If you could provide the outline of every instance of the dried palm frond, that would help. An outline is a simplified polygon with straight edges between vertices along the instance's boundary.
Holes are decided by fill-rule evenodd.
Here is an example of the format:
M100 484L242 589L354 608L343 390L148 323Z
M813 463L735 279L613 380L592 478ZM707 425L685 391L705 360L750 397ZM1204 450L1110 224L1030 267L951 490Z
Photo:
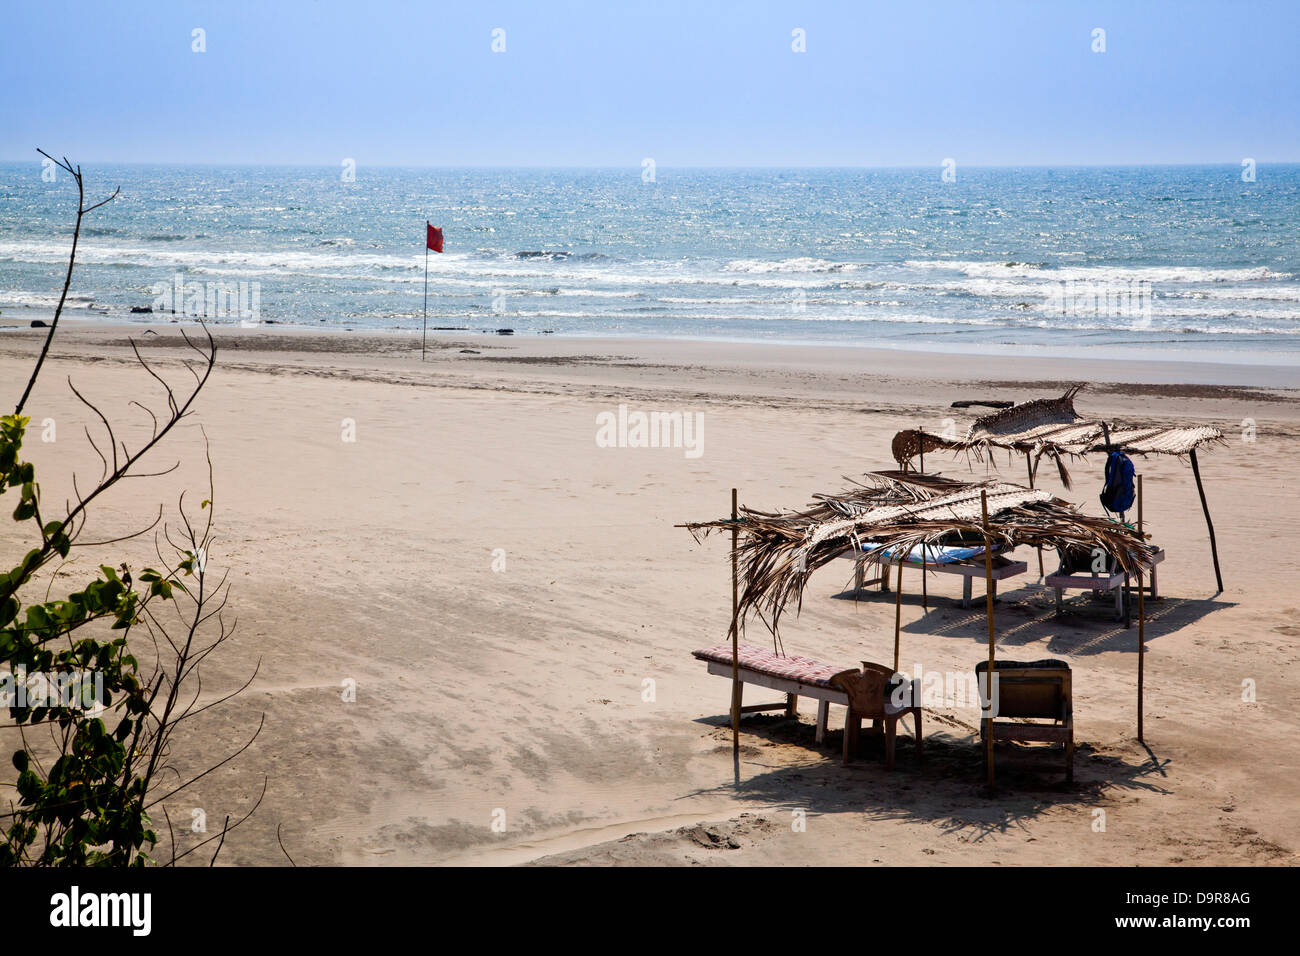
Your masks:
M887 553L906 554L916 547L959 542L982 543L981 491L988 497L989 537L995 549L1019 546L1077 548L1112 555L1123 570L1132 573L1151 567L1150 550L1136 530L1106 518L1083 515L1072 505L1043 491L998 481L962 482L936 475L884 472L867 474L863 482L838 495L821 495L805 510L772 513L740 508L738 548L742 578L741 615L770 614L772 629L791 602L798 608L811 573L849 550L860 565L881 563ZM697 538L733 526L731 519L685 524Z
M918 429L899 431L891 444L895 459L902 468L920 452L940 448L963 452L979 461L993 461L991 449L1000 448L1027 454L1036 473L1042 458L1049 458L1056 464L1060 478L1067 489L1071 487L1070 475L1065 465L1065 458L1081 458L1089 453L1113 449L1132 455L1165 454L1183 456L1206 443L1223 443L1222 432L1210 426L1179 427L1139 425L1079 418L1073 400L1084 386L1076 384L1058 398L1034 400L975 419L962 439L950 439Z
M966 442L1020 434L1076 422L1079 418L1075 410L1073 401L1075 397L1085 386L1081 384L1070 387L1060 398L1033 400L977 418L970 427L966 436Z

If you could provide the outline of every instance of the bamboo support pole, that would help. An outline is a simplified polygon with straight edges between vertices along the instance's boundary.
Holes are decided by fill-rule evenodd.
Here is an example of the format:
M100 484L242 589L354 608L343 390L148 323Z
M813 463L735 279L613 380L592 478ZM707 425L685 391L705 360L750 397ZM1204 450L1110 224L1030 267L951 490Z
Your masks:
M1031 452L1027 451L1025 453L1029 485L1031 491L1035 486L1035 475L1030 453ZM1042 551L1041 545L1036 548L1037 553L1039 570L1040 583L1044 577L1044 571Z
M922 601L923 611L928 611L928 572L926 568L926 564L928 560L928 551L930 546L927 542L922 545L922 563L921 567L922 573Z
M995 669L995 639L993 587L992 572L992 544L988 517L987 492L981 489L981 509L985 546L986 584L986 606L988 629L988 670L986 674L986 700L989 710L989 716L985 718L983 723L986 733L986 752L987 782L990 787L995 786L994 751L994 742L992 722L992 710Z
M1138 679L1137 702L1137 735L1139 742L1144 740L1143 718L1144 704L1144 690L1145 624L1143 574L1139 564L1137 573L1138 585ZM1142 478L1139 474L1137 478L1137 504L1138 516L1137 523L1140 537L1143 529L1143 507Z
M900 653L901 611L901 604L902 590L901 586L903 565L904 561L900 560L898 566L898 571L896 587L896 617L894 651L894 672L897 673L899 669ZM887 575L887 568L883 571Z
M1140 537L1143 537L1144 526L1143 515L1143 509L1142 476L1139 474L1136 479L1137 483L1137 529Z
M741 705L741 699L738 662L738 619L739 613L738 590L738 492L734 487L731 492L731 556L733 613L731 627L733 657L732 718L733 740L733 755L738 755L739 745L739 728Z
M1208 530L1218 592L1223 592L1223 587L1214 529L1204 490L1195 449L1189 452L1190 461Z

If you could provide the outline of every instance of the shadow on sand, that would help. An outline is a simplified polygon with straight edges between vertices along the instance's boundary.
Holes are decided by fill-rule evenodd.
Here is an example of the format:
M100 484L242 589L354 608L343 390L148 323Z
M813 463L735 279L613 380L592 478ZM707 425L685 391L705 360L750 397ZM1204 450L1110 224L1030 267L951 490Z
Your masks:
M739 771L730 783L688 794L726 793L763 804L806 809L809 814L864 813L874 819L925 822L975 843L989 835L1019 831L1038 816L1065 809L1089 810L1124 792L1169 793L1163 785L1167 761L1134 740L1119 753L1099 753L1086 743L1076 745L1074 784L1064 782L1064 757L1060 747L998 742L995 758L998 786L993 791L986 787L983 754L970 726L940 713L927 713L923 760L918 761L911 736L900 727L895 770L883 769L884 739L864 732L861 755L845 767L840 760L843 731L829 731L823 746L815 744L812 724L785 716L752 715L743 719ZM766 750L776 744L795 744L827 758L812 764L762 767ZM718 755L731 750L729 716L701 718L696 722L717 727Z
M971 841L1019 830L1041 815L1064 810L1089 811L1126 792L1169 793L1164 784L1168 761L1135 739L1100 752L1084 741L1077 741L1072 785L1065 782L1063 749L1053 745L998 742L995 757L998 788L989 790L976 726L944 713L926 711L924 760L917 760L908 718L900 728L894 772L883 769L884 739L864 732L861 755L845 767L840 759L844 731L829 730L823 745L816 745L814 726L806 720L766 714L747 715L742 722L741 751L730 782L700 793L727 793L764 804L804 808L811 814L853 812L876 819L926 822ZM1056 611L1054 592L1037 584L1001 593L994 608L998 655L1029 660L1054 655L1086 656L1110 652L1135 654L1138 648L1137 603L1134 595L1131 628L1115 620L1113 596L1095 597L1089 592L1070 594L1060 615ZM902 626L905 634L950 637L972 643L971 665L984 658L988 637L983 594L967 610L945 590L928 595L928 610ZM1235 604L1218 599L1149 598L1145 602L1147 644ZM769 749L781 744L796 745L826 758L809 764L763 766ZM729 715L699 718L698 722L713 727L719 757L731 751ZM850 589L833 597L893 606L896 593ZM914 612L923 608L919 585L916 593L904 589L902 603Z
M999 649L1027 647L1038 657L1048 654L1089 655L1107 652L1137 653L1137 598L1132 603L1132 627L1115 620L1113 597L1096 598L1089 592L1075 593L1065 602L1063 614L1056 614L1053 592L1048 588L1032 586L997 596L994 614L996 639ZM960 602L944 595L930 595L924 615L903 625L903 633L935 635L968 640L986 647L988 639L984 596L975 597L969 609L962 609ZM1237 606L1231 601L1163 597L1153 600L1148 597L1145 602L1147 644L1192 624L1217 611ZM834 599L894 604L895 593L847 591L833 595ZM912 610L922 608L922 595L904 592L901 603Z

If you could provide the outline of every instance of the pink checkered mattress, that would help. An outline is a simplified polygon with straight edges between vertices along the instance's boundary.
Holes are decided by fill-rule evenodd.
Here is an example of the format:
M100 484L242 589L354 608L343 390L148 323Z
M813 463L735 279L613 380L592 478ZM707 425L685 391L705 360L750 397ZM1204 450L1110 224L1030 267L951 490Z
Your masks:
M738 648L740 666L771 676L822 687L831 687L830 678L834 675L853 668L836 667L814 660L796 655L781 655L772 650L742 643ZM733 659L731 643L724 643L711 648L693 651L693 656L701 660L717 662L730 665Z

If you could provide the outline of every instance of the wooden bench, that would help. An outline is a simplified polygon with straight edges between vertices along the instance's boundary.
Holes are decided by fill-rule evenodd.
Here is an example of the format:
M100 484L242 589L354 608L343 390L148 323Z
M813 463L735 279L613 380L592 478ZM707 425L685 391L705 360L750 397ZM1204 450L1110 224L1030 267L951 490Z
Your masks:
M738 671L742 696L745 683L780 691L786 695L784 702L748 705L739 700L741 714L782 709L788 716L797 716L798 697L810 697L818 701L815 741L824 744L831 703L847 708L845 732L844 761L848 760L858 741L862 719L870 718L876 726L884 725L887 768L892 768L897 720L910 713L915 719L918 754L921 746L921 719L919 706L896 707L883 695L893 671L882 665L863 663L863 669L838 669L822 662L796 655L779 655L775 651L746 644L739 644ZM733 665L732 648L729 642L710 648L694 651L693 656L706 662L709 673L731 679ZM912 704L919 702L920 686L913 686Z
M1067 662L1051 659L1031 662L995 661L994 712L981 718L980 735L986 746L990 732L995 740L1031 741L1063 744L1066 761L1066 782L1073 782L1073 759L1074 751L1071 672ZM983 713L988 714L986 685L980 676L988 673L988 661L980 661L975 669ZM1022 722L1026 720L1052 720L1051 724Z
M967 609L971 606L973 579L986 577L985 559L981 554L968 559L946 562L925 562L903 561L905 567L932 572L960 575L963 579L962 607ZM855 572L855 590L860 591L869 585L879 583L882 593L890 590L889 574L884 568L897 568L900 563L899 559L892 557L884 557L877 561L869 562L883 569L878 577L865 579L865 563L858 562ZM1028 569L1027 562L1010 560L1002 555L1003 549L995 549L992 570L992 592L996 600L998 581L1025 573ZM838 556L856 561L860 553L849 547Z
M1101 592L1114 591L1115 599L1116 621L1123 620L1128 627L1130 616L1125 603L1125 598L1129 589L1129 576L1120 569L1113 572L1089 573L1058 573L1046 576L1044 580L1045 585L1054 589L1057 614L1063 613L1063 592L1068 589ZM1153 599L1158 598L1158 583L1156 566L1165 559L1164 549L1158 549L1151 554L1152 565L1149 591Z

